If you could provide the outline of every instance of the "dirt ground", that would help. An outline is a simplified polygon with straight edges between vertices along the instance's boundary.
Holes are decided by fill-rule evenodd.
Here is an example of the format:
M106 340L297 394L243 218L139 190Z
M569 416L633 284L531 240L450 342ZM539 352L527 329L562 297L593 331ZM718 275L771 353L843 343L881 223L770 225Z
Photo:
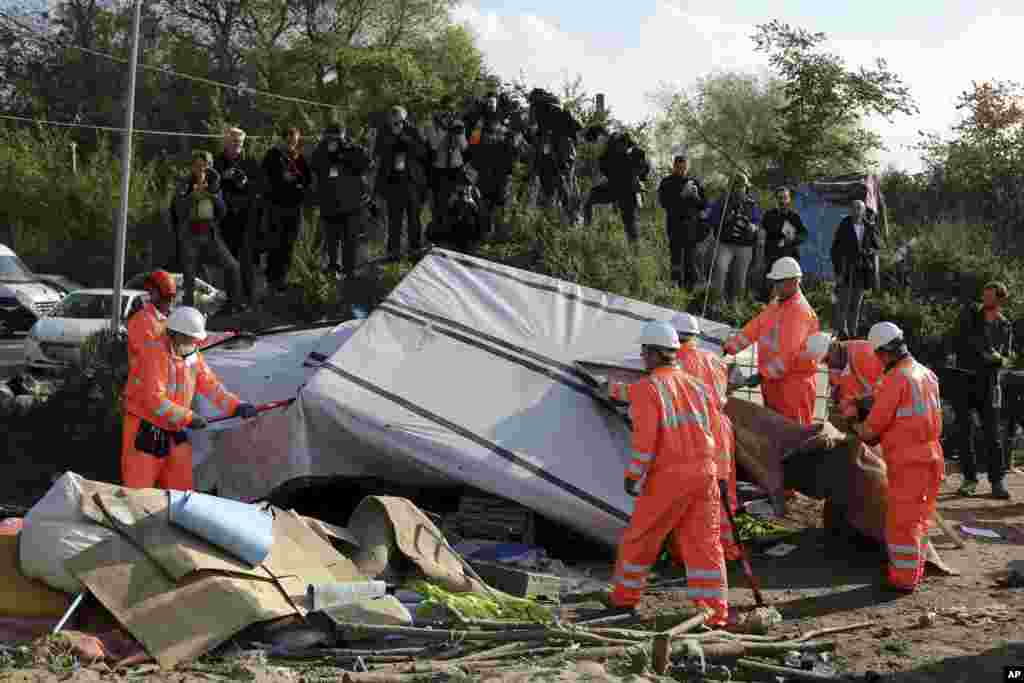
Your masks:
M948 564L963 573L959 576L944 576L932 570L919 591L909 597L880 591L885 559L881 549L832 540L821 526L822 502L798 496L791 500L786 524L801 531L789 541L798 548L782 559L756 553L752 562L767 601L781 612L785 620L775 634L784 635L868 621L871 627L837 636L833 664L851 680L881 680L898 683L956 683L1002 681L1004 665L1024 665L1024 589L1000 586L1010 560L1024 560L1024 473L1013 472L1006 478L1015 500L1008 502L992 499L983 480L980 495L967 499L954 495L962 478L954 471L945 481L938 506L950 524L990 529L1002 535L998 541L963 535L966 547L958 551L940 530L932 529L932 542ZM139 680L190 683L233 680L265 682L339 680L340 670L270 666L265 662L244 659L231 662L193 664L172 672L160 672L151 666L114 673L101 664L91 668L0 665L0 681L28 682ZM730 567L730 602L740 613L753 608L754 599L738 562ZM648 593L640 610L647 616L687 604L681 591ZM934 612L931 626L920 626L921 616ZM864 676L869 671L883 676L879 679Z

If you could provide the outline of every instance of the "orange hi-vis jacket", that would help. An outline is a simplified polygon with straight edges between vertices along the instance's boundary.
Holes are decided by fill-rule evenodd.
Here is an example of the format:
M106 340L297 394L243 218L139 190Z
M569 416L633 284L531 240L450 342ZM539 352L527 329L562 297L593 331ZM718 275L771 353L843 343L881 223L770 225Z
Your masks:
M677 355L681 368L688 374L700 380L708 390L712 392L717 409L710 411L712 433L718 446L717 454L724 463L724 467L719 467L719 478L724 479L728 477L731 456L733 448L733 434L731 422L724 411L727 402L728 368L724 361L713 353L702 350L691 344L684 344Z
M148 302L143 307L130 317L127 323L127 341L129 357L129 370L145 346L154 346L166 331L167 317L160 312L153 303Z
M813 377L817 370L817 359L807 353L805 345L808 338L819 331L818 317L801 291L784 301L771 303L760 313L746 324L741 332L726 342L725 351L730 354L738 353L754 343L758 343L758 369L763 381L775 382L794 377Z
M644 379L627 387L633 420L632 460L624 476L637 480L655 478L660 471L671 469L685 475L716 475L714 456L715 443L711 428L710 412L717 408L712 392L704 387L702 383L676 367L657 368Z
M829 372L830 383L838 389L838 401L841 412L845 415L853 414L855 410L855 402L859 399L873 396L876 386L884 373L884 367L868 340L852 340L843 343L847 356L847 365L841 370Z
M888 467L899 464L926 463L942 459L943 451L940 441L943 421L938 379L930 369L908 356L897 363L885 373L874 393L874 404L864 426L880 437L882 450Z
M182 359L172 352L169 338L165 336L152 346L145 346L129 376L125 392L125 404L126 412L167 431L174 432L184 430L193 418L192 401L197 395L201 402L211 408L212 417L230 416L234 413L240 402L239 398L225 389L217 376L206 364L198 351Z

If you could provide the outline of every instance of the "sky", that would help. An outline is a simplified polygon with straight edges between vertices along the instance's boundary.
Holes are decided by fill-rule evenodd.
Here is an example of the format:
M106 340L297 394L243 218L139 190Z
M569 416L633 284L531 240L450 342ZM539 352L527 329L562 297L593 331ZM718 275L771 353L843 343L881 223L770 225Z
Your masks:
M775 19L829 36L826 47L844 58L849 66L869 65L880 56L908 84L921 112L914 116L896 115L892 121L871 118L867 124L881 135L888 149L878 155L879 164L913 172L922 169L918 153L909 148L919 140L918 131L945 133L958 120L957 97L975 81L1015 78L1024 28L1024 1L950 0L788 0L784 3L761 0L734 0L724 3L702 0L463 0L452 16L473 32L490 68L507 80L523 75L528 86L561 91L562 84L580 75L587 93L603 92L614 116L625 121L639 121L659 113L648 97L661 86L688 87L699 77L720 69L768 73L767 55L755 52L751 36L756 25Z

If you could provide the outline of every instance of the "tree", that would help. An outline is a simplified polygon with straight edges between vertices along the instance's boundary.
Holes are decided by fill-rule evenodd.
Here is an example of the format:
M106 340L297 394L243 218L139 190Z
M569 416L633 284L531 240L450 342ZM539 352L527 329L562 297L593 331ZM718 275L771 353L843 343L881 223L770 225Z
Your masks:
M777 109L777 136L765 146L761 154L776 159L789 179L801 179L814 176L838 165L857 171L868 163L873 153L885 149L879 136L863 127L864 116L875 114L890 120L896 114L914 115L918 110L908 88L897 74L889 70L884 59L877 59L872 68L849 69L841 56L821 50L826 38L824 33L813 33L775 20L758 26L753 38L757 51L769 54L769 63L783 83L785 103Z
M678 91L665 87L649 97L663 110L655 126L655 136L666 160L669 155L668 150L681 143L689 149L694 170L706 177L716 174L727 175L740 171L750 174L752 181L759 185L766 181L771 157L764 153L776 134L776 110L784 104L783 85L778 79L737 72L720 72L699 78L690 89Z

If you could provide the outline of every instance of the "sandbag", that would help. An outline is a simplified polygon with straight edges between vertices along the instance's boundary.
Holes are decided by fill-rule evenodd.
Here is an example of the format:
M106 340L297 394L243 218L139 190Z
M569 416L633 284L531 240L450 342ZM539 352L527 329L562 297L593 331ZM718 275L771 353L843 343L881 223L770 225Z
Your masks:
M37 502L26 514L19 544L19 560L21 571L26 577L38 579L52 588L69 593L77 593L83 591L83 585L63 566L66 560L114 535L113 531L87 519L81 511L82 501L87 489L95 486L117 488L116 486L90 482L69 471L56 480L44 497Z

